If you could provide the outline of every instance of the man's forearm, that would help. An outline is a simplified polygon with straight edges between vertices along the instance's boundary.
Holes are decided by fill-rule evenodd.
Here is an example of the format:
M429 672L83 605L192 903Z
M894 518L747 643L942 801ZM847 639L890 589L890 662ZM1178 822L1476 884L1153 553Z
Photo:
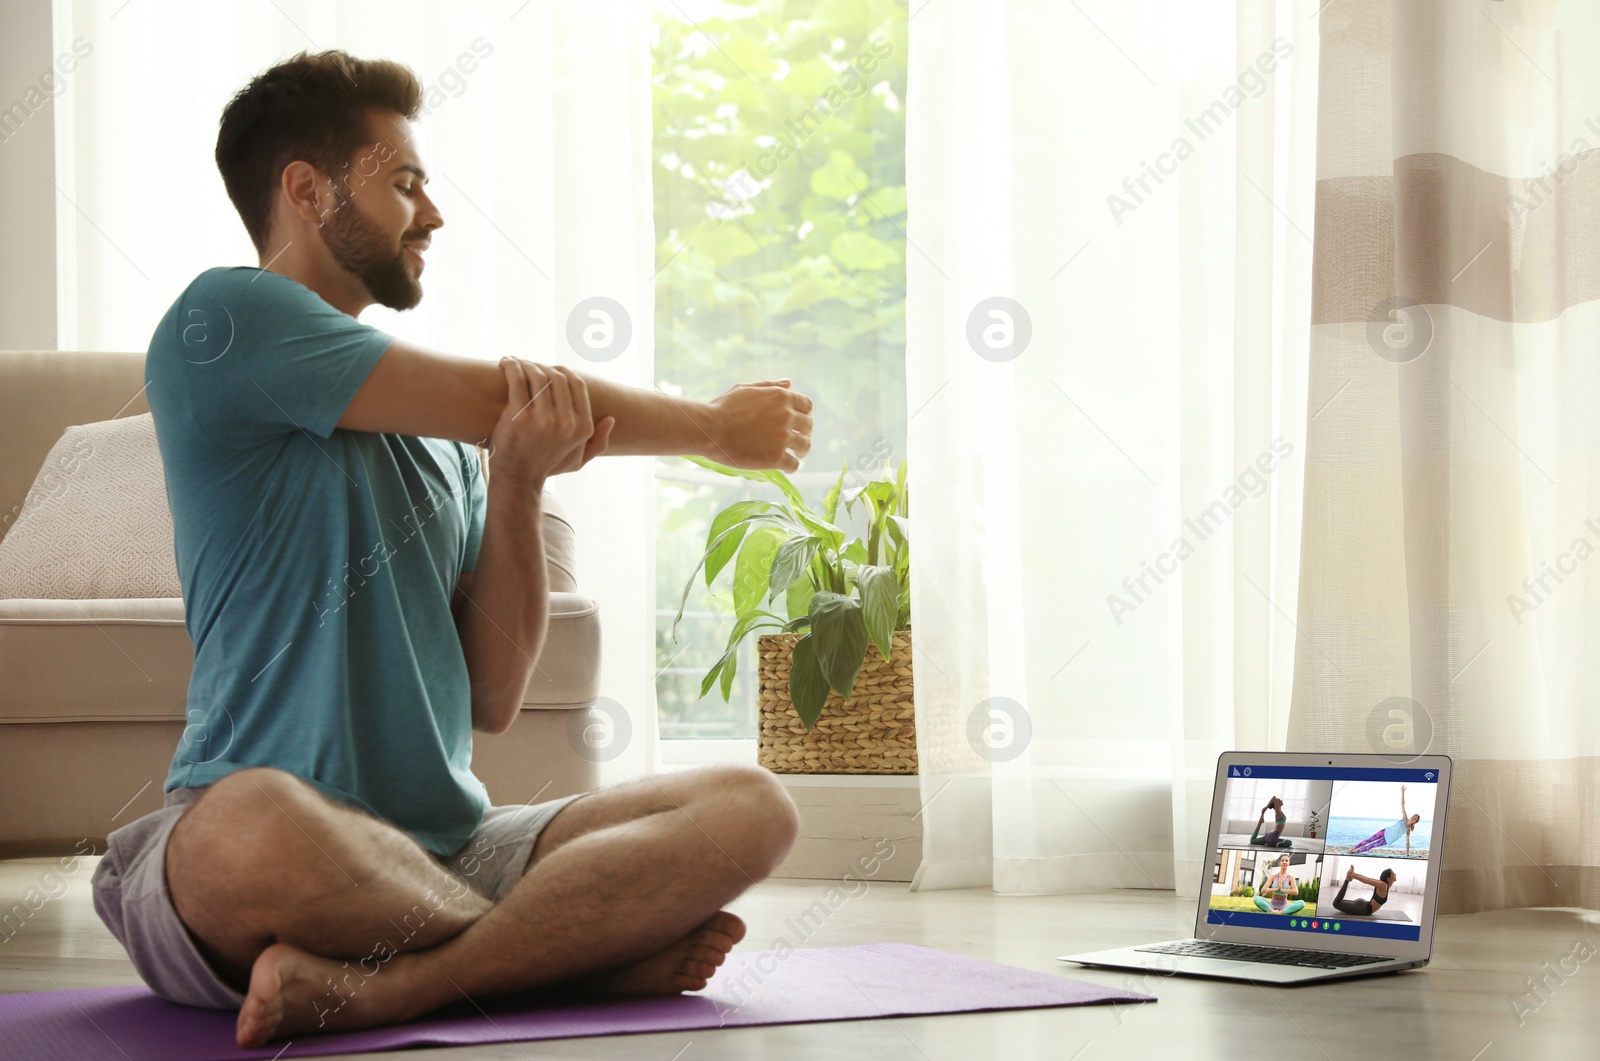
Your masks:
M669 455L692 454L714 460L724 460L717 434L719 428L709 403L620 384L584 373L579 373L587 385L593 418L597 422L608 415L616 419L607 450L611 455Z
M473 729L501 733L514 722L543 646L548 622L548 581L542 538L542 483L535 485L491 478L488 485L485 523L474 574L456 621L471 681Z

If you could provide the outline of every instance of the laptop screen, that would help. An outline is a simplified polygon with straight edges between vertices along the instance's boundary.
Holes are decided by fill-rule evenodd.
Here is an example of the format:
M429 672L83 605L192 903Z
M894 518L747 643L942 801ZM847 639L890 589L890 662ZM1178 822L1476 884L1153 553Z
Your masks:
M1229 764L1216 830L1218 845L1209 879L1208 923L1330 938L1373 937L1394 940L1419 940L1431 865L1430 857L1438 776L1434 769L1255 765L1241 762Z

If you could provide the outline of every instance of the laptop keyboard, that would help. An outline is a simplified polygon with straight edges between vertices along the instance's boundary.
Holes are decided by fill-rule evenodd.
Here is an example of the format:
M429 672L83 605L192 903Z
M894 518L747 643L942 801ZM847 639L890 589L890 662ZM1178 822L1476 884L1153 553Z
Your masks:
M1323 969L1340 969L1387 961L1387 957L1206 941L1192 940L1135 948L1142 952L1213 958L1238 961Z

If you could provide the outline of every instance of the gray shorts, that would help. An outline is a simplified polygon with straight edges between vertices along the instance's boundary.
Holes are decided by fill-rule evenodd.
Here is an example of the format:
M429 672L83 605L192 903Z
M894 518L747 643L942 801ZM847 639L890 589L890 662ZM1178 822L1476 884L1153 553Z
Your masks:
M166 793L164 806L112 832L107 838L108 849L92 877L94 905L100 918L123 945L141 978L156 994L171 1001L199 1007L238 1010L245 998L212 969L176 912L165 878L166 843L178 819L203 789L179 788ZM489 806L477 830L454 856L433 856L440 864L454 870L476 892L498 903L514 888L541 831L557 813L583 792L537 804Z

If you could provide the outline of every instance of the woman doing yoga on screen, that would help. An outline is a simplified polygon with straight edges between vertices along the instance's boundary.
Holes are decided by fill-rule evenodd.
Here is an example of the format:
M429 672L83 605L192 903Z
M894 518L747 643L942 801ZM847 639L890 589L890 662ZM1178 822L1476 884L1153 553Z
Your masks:
M1287 821L1281 798L1273 796L1258 815L1258 821L1249 841L1252 846L1280 847L1287 848L1292 846L1292 840L1280 836ZM1274 828L1263 834L1261 829L1268 811L1272 811L1275 816Z
M1390 846L1404 839L1407 857L1411 857L1411 833L1420 821L1420 814L1407 815L1405 804L1405 785L1400 785L1401 818L1358 843L1350 849L1350 854L1360 854L1376 848Z
M1387 900L1388 892L1396 877L1393 869L1384 869L1376 879L1357 874L1353 865L1348 869L1343 883L1337 895L1332 901L1332 906L1343 913L1354 916L1369 916L1375 914ZM1346 892L1353 879L1374 887L1374 893L1370 899L1346 899Z
M1298 894L1298 883L1289 871L1290 856L1286 854L1281 857L1275 870L1263 881L1258 895L1254 897L1254 903L1261 911L1269 913L1294 914L1305 907L1305 902L1297 898L1290 901L1290 897Z

